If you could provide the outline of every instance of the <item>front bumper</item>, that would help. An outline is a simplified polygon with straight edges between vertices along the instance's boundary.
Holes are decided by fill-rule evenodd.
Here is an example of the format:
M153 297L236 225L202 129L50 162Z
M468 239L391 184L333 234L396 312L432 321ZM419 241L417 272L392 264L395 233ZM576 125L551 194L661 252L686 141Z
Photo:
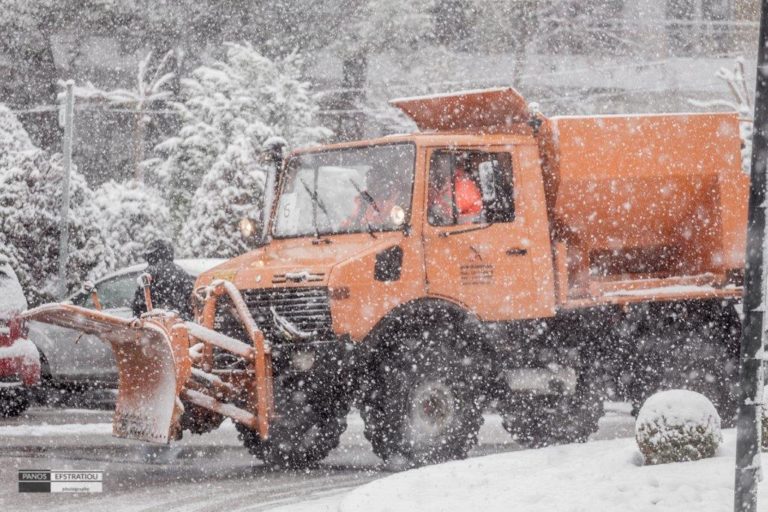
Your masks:
M275 376L292 376L311 375L312 379L332 381L342 377L355 368L359 354L359 347L347 339L328 340L305 342L289 342L277 343L272 346L272 356L273 372Z

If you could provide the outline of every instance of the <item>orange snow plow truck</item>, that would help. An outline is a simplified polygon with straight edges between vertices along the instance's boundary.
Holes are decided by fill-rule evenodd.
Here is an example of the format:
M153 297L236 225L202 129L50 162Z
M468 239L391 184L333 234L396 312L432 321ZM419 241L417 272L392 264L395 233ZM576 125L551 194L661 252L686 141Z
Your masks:
M509 433L525 446L583 441L596 430L605 398L641 403L651 392L668 387L695 389L711 398L727 424L735 414L740 322L736 309L742 294L748 178L741 168L739 122L735 113L562 117L547 118L532 110L516 90L505 88L392 101L420 127L417 133L297 150L277 167L274 189L268 187L262 235L252 240L252 250L199 276L194 295L196 322L183 322L174 312L154 310L130 321L68 304L48 304L27 312L26 317L96 334L113 347L121 379L113 426L115 436L166 443L188 431L204 434L231 417L247 449L269 464L294 467L314 464L337 446L352 405L361 412L367 437L377 456L422 464L463 457L475 443L486 406L500 413Z

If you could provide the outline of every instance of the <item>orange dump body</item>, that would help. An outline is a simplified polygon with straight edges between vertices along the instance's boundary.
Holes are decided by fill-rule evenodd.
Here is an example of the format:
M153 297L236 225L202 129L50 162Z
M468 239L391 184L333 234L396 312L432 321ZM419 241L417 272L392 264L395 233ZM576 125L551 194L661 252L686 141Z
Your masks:
M633 281L642 280L649 286L655 286L654 279L686 281L677 284L724 286L735 271L742 268L745 249L748 177L741 169L740 144L738 121L736 114L675 114L663 115L564 117L548 119L543 127L540 147L546 160L544 179L553 240L565 259L568 276L569 297L596 296L606 293L616 295Z

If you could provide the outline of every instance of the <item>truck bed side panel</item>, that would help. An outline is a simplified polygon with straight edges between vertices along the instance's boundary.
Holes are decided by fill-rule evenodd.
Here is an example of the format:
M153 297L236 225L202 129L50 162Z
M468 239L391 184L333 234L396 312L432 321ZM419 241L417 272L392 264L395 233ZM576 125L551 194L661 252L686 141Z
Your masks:
M627 282L703 275L724 276L729 270L742 268L745 238L748 178L741 169L738 120L735 114L677 114L655 115L551 118L543 152L548 156L547 175L549 209L554 228L553 239L568 242L569 296L576 297L595 296L595 289L611 281Z

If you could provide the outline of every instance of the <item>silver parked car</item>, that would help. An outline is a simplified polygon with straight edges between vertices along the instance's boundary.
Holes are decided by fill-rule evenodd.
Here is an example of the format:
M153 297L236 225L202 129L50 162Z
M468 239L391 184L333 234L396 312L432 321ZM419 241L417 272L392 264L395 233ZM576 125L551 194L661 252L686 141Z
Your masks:
M92 336L69 329L37 322L29 322L29 338L39 350L41 357L44 400L55 403L61 401L71 405L80 405L79 392L117 387L117 371L112 351L109 345ZM132 316L132 302L138 285L137 280L147 266L146 263L128 267L108 275L94 283L104 312L127 318ZM193 277L225 261L221 259L181 259L174 262ZM94 308L90 293L83 290L71 296L68 301L76 305Z

